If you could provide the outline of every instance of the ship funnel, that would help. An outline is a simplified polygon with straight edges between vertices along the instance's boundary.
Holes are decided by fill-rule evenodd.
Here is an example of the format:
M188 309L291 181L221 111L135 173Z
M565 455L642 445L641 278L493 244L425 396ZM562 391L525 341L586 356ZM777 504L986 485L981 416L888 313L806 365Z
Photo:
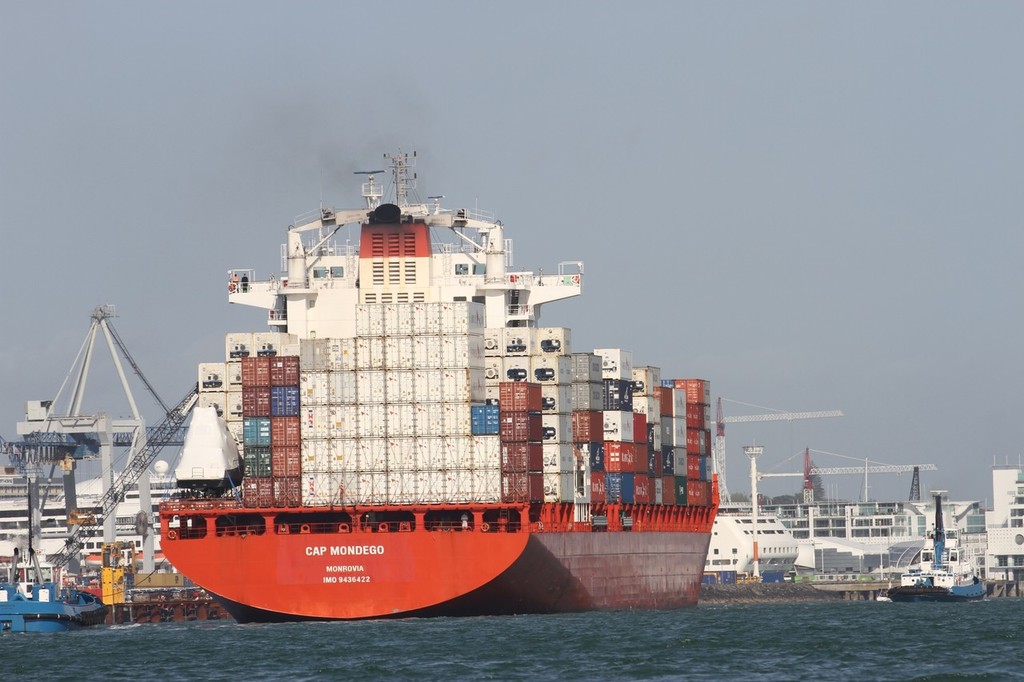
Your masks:
M383 223L394 224L401 222L401 208L395 204L385 203L374 209L370 216L370 223Z

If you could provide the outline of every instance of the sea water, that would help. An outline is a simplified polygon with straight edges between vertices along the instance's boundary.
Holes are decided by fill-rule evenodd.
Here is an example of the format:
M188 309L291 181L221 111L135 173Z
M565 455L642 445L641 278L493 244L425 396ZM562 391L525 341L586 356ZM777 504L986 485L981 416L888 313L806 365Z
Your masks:
M0 661L5 679L58 680L229 680L237 682L264 680L849 680L1024 680L1024 599L993 599L965 604L906 604L867 602L835 602L710 605L672 611L256 625L238 625L230 621L97 627L63 635L0 635Z

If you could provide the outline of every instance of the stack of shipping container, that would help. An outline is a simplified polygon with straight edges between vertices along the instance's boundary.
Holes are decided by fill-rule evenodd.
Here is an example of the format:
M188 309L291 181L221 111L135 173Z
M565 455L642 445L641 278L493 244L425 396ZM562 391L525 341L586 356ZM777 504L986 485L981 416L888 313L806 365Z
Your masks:
M661 380L658 367L634 366L629 350L602 348L589 353L572 353L570 331L565 328L484 328L484 305L474 302L358 304L354 337L300 340L285 333L227 334L225 362L199 365L200 406L216 406L243 449L245 504L257 506L543 502L710 505L709 382L697 379Z

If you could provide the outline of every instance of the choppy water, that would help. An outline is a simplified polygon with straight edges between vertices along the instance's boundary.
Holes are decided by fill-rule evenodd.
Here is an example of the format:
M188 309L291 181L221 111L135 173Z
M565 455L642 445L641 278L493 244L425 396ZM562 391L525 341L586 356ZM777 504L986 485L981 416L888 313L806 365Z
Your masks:
M901 604L862 602L782 604L707 605L680 611L601 613L567 615L261 625L207 622L101 627L61 635L6 635L0 638L0 669L6 679L71 680L309 680L331 679L472 680L1024 680L1024 599L997 599L965 604Z

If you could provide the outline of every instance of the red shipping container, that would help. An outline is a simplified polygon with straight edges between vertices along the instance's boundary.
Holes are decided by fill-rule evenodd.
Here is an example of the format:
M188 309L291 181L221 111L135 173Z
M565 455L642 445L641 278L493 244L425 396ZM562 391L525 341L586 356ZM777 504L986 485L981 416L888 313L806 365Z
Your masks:
M600 503L606 501L606 476L604 472L591 472L591 503Z
M688 454L708 454L707 445L710 439L710 431L706 429L694 429L686 428L686 450Z
M647 426L648 422L646 414L633 413L633 443L647 443Z
M499 387L499 411L504 412L542 412L542 397L540 384L525 382L500 382Z
M542 443L518 442L501 442L501 471L507 473L524 473L543 470L543 447Z
M628 443L616 441L605 441L605 471L614 473L629 472L636 472L636 465L635 449L633 443Z
M686 458L686 478L692 481L700 480L700 464L701 456L697 454L693 454L687 453Z
M270 357L262 356L264 357L246 357L242 358L242 383L243 387L270 387ZM295 385L299 385L297 381Z
M295 386L299 385L300 368L298 356L279 356L267 358L269 361L269 381L271 386Z
M687 480L686 484L687 488L687 496L689 505L694 506L708 506L710 503L710 484L706 482Z
M274 477L296 477L301 476L301 450L300 446L282 446L274 445L271 449L271 472Z
M297 416L293 417L271 417L271 446L279 446L296 447L301 445L301 430L300 417Z
M710 406L688 402L686 405L686 424L687 428L702 429L710 428Z
M676 495L675 476L671 475L662 477L663 485L663 505L676 505Z
M702 379L676 379L674 382L676 388L686 391L686 402L710 405L710 382Z
M660 477L663 475L664 463L664 459L663 452L659 450L655 450L653 460L654 468L648 472L653 477Z
M660 412L661 416L673 416L673 405L671 391L671 387L658 387L660 402Z
M270 387L249 387L243 386L242 391L242 417L269 417L271 413Z
M543 418L540 413L524 412L499 412L499 432L501 441L507 442L543 441Z
M599 411L574 411L572 414L573 428L573 442L594 442L603 440L603 412Z
M502 502L542 502L544 497L543 484L543 473L530 473L526 474L516 473L502 473L501 478Z
M296 507L301 506L301 477L296 476L292 477L273 477L273 485L275 504L281 507Z
M244 505L250 507L269 507L274 505L273 483L271 477L245 477L243 480L243 487L242 491Z

